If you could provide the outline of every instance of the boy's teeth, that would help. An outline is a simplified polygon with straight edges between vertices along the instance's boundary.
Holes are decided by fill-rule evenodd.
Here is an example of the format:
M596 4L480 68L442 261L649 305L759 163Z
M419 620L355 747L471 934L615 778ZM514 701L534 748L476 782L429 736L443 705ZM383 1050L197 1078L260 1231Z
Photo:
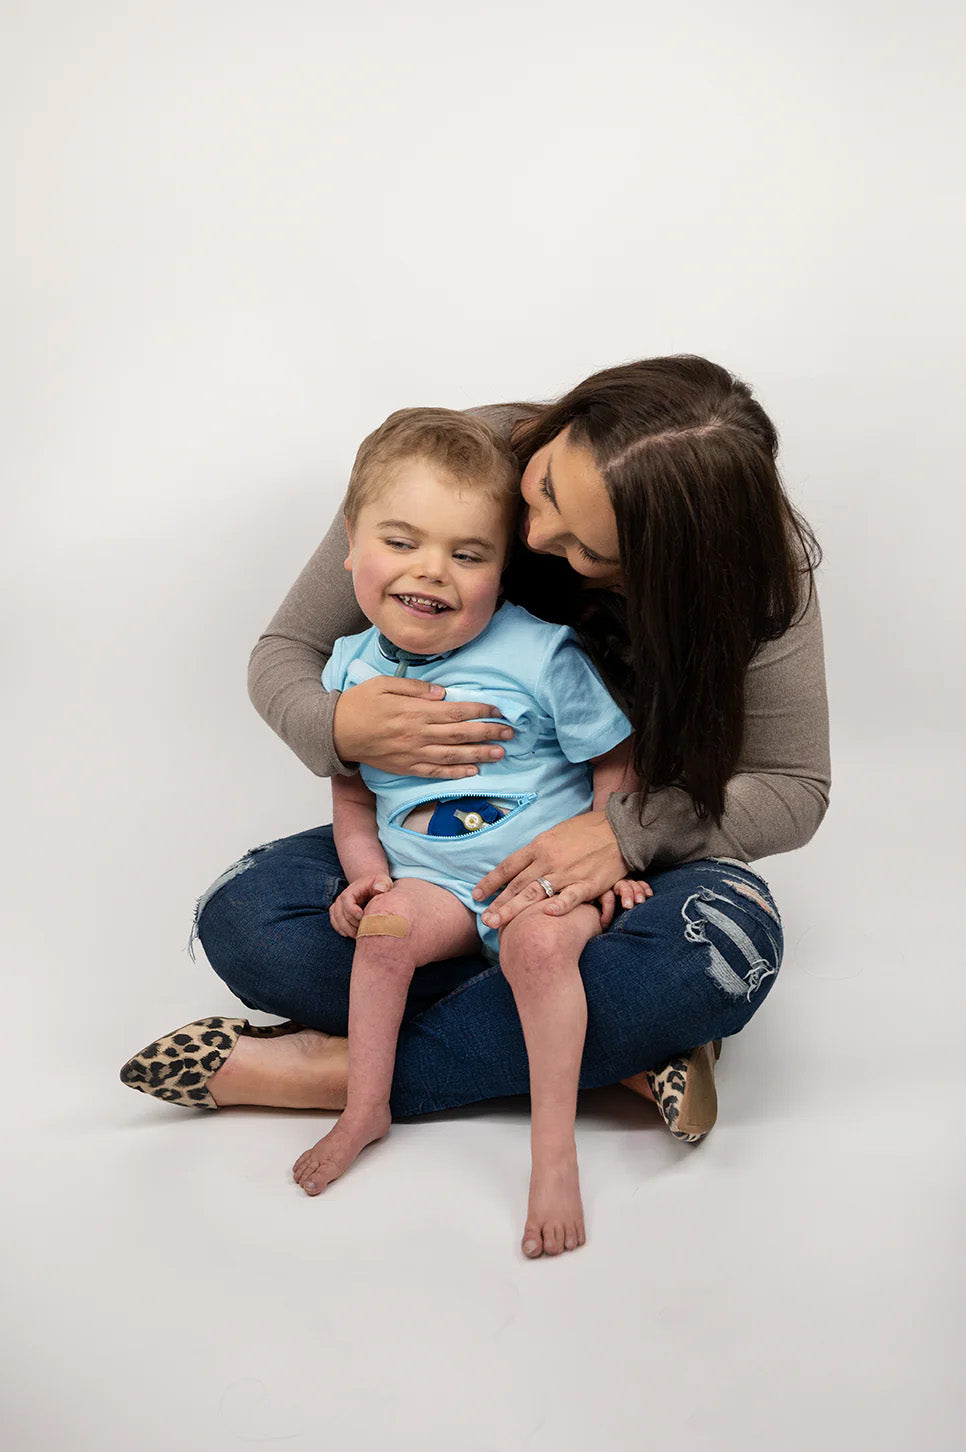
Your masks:
M401 595L399 598L405 603L409 605L420 605L430 607L438 611L448 608L444 605L434 600L423 597L407 595Z

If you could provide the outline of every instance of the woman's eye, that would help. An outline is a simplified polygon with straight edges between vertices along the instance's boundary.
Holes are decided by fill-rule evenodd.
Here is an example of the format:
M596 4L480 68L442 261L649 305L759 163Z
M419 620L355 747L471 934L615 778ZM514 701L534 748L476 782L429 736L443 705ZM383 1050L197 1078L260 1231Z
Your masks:
M548 484L547 476L545 475L541 480L539 486L541 492L544 498L553 503Z
M583 559L588 562L596 565L602 563L601 558L593 554L578 542L577 547L578 552Z

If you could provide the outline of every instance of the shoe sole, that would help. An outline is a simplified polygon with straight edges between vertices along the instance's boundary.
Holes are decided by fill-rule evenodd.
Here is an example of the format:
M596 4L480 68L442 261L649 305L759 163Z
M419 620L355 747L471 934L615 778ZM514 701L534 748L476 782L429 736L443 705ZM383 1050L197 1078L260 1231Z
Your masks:
M702 1140L715 1124L717 1115L717 1098L714 1077L715 1064L721 1053L721 1040L716 1040L670 1061L660 1069L647 1072L647 1078L658 1109L672 1135L683 1142L695 1144Z

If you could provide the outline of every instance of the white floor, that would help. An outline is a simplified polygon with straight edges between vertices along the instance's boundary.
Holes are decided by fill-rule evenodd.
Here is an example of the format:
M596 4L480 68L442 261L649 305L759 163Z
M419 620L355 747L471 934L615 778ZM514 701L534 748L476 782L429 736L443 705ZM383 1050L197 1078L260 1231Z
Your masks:
M696 1150L674 1143L651 1109L618 1087L585 1095L578 1128L589 1242L580 1252L531 1264L518 1251L527 1179L527 1110L521 1098L400 1125L324 1198L309 1201L290 1181L287 1167L325 1123L323 1116L256 1110L191 1115L125 1090L115 1079L120 1062L154 1034L233 1004L205 965L180 957L167 981L146 982L105 901L91 903L59 868L57 901L21 901L4 1061L9 1136L1 1211L6 1256L3 1446L17 1452L219 1451L254 1442L313 1448L488 1452L657 1448L666 1437L682 1452L963 1446L962 1061L963 951L958 923L963 857L941 810L959 762L939 749L899 793L893 752L837 759L834 810L808 850L764 864L786 918L786 961L775 991L745 1034L726 1043L719 1069L720 1124ZM85 988L96 958L102 990L96 1005ZM72 938L76 975L64 974Z
M16 223L0 229L2 501L0 519L3 1037L0 1070L0 1452L226 1452L256 1444L319 1452L956 1452L966 1447L963 1122L966 1007L963 605L962 311L962 5L810 5L637 3L481 5L33 0L0 8L0 98L13 143L5 190ZM154 1035L234 1005L207 965L184 954L194 897L248 847L323 820L324 789L255 715L244 694L247 654L337 509L359 440L392 408L555 397L597 367L682 351L703 353L746 376L781 430L783 478L827 551L820 575L833 725L833 810L811 846L763 864L786 921L786 963L760 1014L720 1059L718 1127L696 1150L671 1140L652 1109L617 1087L585 1096L577 1125L589 1242L577 1254L528 1263L519 1250L529 1171L525 1099L400 1125L321 1200L304 1197L288 1172L325 1117L257 1110L189 1114L120 1085L118 1066Z

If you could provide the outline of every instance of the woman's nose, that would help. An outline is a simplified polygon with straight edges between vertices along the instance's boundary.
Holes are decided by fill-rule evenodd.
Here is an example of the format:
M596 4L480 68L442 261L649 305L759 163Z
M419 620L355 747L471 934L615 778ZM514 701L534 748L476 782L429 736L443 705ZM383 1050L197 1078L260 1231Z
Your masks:
M552 552L555 534L553 522L540 512L531 507L528 519L527 543L530 548L540 552Z

